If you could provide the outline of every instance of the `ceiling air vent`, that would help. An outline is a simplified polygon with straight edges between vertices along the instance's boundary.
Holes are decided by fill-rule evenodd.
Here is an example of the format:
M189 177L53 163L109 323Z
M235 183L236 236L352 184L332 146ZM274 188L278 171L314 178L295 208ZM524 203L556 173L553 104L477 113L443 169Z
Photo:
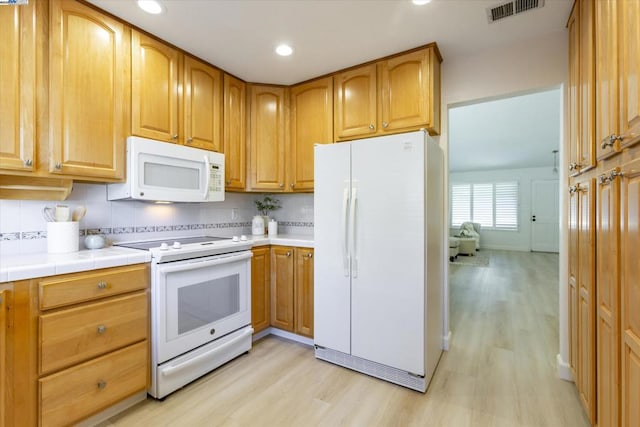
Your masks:
M544 7L544 0L511 0L486 9L489 22L490 23L533 9Z

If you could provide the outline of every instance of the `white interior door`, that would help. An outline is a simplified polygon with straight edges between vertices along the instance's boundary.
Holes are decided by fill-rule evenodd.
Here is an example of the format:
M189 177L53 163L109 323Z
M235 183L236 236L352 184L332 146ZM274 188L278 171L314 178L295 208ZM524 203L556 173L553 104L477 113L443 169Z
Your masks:
M559 203L559 180L533 180L531 191L532 196L531 209L531 250L543 252L559 252L559 218L560 214Z
M350 262L347 243L349 203L351 195L350 174L351 152L349 143L317 145L315 149L314 230L314 344L349 354L351 350L350 325L351 308L350 271Z
M424 259L424 133L415 132L352 142L352 173L353 199L355 203L352 256L352 280L351 353L355 356L424 376L424 306L425 302Z

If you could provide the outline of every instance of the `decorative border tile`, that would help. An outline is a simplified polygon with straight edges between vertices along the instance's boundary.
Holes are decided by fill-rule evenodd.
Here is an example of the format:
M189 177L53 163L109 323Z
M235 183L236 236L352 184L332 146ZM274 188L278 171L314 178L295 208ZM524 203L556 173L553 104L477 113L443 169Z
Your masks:
M190 225L176 225L172 228L176 231L183 231L188 230L190 229Z
M33 240L45 238L47 234L46 231L31 231L29 232L22 232L21 235L21 239L24 240Z
M97 228L93 229L87 229L86 231L86 235L93 235L108 234L112 234L112 228Z
M203 229L205 228L205 224L192 224L188 227L192 230L197 229Z
M311 222L290 221L279 221L278 224L287 227L313 227L315 223Z
M7 233L0 233L0 240L3 241L7 241L20 240L21 234L20 232L11 232Z
M113 234L130 234L134 233L134 227L117 227L113 228Z
M138 233L150 232L154 232L156 231L156 227L154 226L141 226L135 228L135 232Z
M167 226L159 225L161 226L156 226L156 230L157 232L172 231L174 230L174 226L169 225Z

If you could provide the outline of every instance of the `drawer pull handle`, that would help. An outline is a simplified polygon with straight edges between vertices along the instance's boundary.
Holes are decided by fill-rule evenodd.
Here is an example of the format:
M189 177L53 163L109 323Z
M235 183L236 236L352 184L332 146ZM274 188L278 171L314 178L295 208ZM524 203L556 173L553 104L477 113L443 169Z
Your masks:
M107 382L103 380L99 380L97 384L97 388L101 390L106 388L107 384Z
M105 327L107 326L101 325L97 327L97 333L99 334L103 334L105 333L107 328Z
M106 289L107 287L107 283L103 281L99 281L101 282L98 282L97 287L100 289Z

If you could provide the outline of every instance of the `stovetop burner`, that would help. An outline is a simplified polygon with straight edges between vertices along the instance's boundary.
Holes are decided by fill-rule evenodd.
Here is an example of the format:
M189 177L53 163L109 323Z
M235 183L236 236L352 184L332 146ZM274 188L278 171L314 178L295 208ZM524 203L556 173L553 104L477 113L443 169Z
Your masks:
M181 237L161 239L157 239L137 242L125 243L118 243L117 246L120 246L135 249L148 250L153 248L160 247L162 243L166 243L168 245L173 245L175 241L182 245L189 244L204 243L225 240L231 240L231 237L202 236L195 236L193 237Z

